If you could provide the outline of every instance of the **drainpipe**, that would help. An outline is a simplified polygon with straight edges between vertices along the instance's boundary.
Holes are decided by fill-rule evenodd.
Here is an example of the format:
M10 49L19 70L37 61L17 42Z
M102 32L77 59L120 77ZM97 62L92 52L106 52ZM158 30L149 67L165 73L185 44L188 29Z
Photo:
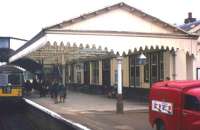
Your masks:
M122 114L123 112L123 103L122 88L122 57L118 56L120 57L117 57L118 69L118 82L117 97L117 101L116 108L117 110L115 111L119 114Z
M173 75L173 80L176 80L176 52L174 50L172 53L173 67L173 72L172 77Z

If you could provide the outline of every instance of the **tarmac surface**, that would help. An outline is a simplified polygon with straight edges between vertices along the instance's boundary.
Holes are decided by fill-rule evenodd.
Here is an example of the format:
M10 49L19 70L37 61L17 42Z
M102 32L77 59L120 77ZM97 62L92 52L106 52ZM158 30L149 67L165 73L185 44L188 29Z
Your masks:
M69 91L65 103L63 103L55 104L53 100L49 97L45 97L39 98L38 96L34 96L30 98L33 101L41 105L46 107L51 110L61 115L67 119L68 119L86 126L91 129L94 130L152 130L152 129L149 124L148 119L148 105L144 103L138 102L128 101L124 101L124 114L116 114L116 99L110 99L104 96L100 95L92 95Z

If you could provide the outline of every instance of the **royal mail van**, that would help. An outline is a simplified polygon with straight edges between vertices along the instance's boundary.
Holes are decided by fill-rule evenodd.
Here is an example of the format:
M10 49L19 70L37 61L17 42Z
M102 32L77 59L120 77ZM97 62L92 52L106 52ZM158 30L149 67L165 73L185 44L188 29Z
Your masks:
M150 92L149 99L149 120L152 126L155 130L200 130L200 81L167 81L163 82L160 82L153 84Z

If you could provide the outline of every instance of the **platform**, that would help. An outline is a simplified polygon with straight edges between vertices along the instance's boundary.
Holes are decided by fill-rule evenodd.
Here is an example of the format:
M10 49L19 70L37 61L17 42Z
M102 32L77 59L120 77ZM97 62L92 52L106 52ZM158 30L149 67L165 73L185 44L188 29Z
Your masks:
M128 101L124 101L124 110L125 110L124 114L116 114L115 109L116 111L116 99L110 99L104 96L100 95L91 95L75 92L70 92L72 91L68 92L67 98L65 103L55 104L53 100L51 98L47 97L39 98L40 97L35 95L30 99L62 115L66 118L82 124L92 129L97 130L147 130L145 129L151 130L148 120L148 105L144 103L138 102Z

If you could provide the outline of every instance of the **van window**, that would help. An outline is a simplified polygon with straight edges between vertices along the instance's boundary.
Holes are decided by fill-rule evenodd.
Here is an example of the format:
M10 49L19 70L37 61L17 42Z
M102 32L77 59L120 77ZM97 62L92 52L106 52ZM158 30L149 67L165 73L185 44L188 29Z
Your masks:
M184 97L185 99L184 108L190 110L196 111L200 111L200 103L198 98L194 96L190 95L185 95Z

